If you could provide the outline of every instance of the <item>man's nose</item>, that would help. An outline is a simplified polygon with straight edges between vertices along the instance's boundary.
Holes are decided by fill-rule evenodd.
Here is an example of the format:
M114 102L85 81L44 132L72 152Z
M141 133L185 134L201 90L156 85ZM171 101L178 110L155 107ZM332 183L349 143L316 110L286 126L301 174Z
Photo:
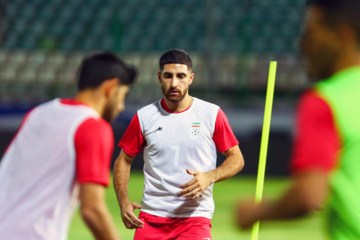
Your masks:
M175 88L176 86L177 88L177 84L178 80L175 78L177 77L173 77L171 80L171 87Z

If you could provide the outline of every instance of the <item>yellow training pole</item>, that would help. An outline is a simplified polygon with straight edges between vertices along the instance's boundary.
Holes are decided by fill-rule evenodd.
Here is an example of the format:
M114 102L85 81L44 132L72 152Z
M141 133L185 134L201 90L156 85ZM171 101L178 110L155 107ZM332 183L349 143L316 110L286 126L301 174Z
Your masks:
M269 70L267 91L266 95L265 108L264 114L263 127L261 141L260 153L258 170L256 187L255 202L260 203L262 199L265 173L266 161L267 152L270 128L272 107L274 91L277 62L275 61L271 61ZM251 240L257 240L259 231L259 220L253 226Z

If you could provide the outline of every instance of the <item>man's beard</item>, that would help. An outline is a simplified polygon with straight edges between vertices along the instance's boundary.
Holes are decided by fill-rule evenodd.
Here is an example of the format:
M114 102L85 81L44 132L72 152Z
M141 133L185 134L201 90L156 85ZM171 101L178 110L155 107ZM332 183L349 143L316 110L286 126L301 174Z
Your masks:
M111 123L114 119L116 115L113 107L111 104L112 103L108 103L107 105L106 103L102 116L102 118L108 122L109 123Z
M339 58L339 50L330 48L325 46L320 46L317 52L314 52L310 55L303 54L302 57L303 65L306 69L307 74L311 81L312 82L316 82L321 81L330 77L334 74L335 66L335 62L334 60Z
M182 93L180 90L176 90L176 88L170 88L166 91L165 87L163 85L162 87L162 91L166 99L171 102L176 103L181 102L184 98L188 92L188 86ZM175 91L174 90L178 92L180 94L177 96L173 96L171 95L171 91Z

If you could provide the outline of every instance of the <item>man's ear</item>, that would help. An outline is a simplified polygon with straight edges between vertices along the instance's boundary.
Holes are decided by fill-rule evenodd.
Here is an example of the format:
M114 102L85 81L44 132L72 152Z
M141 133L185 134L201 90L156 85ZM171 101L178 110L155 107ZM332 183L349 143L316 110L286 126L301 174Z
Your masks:
M337 30L338 30L337 35L340 39L342 44L342 46L350 46L354 48L357 48L358 44L358 37L355 30L350 26L345 24L341 24L343 25L338 26Z
M163 82L161 80L161 72L158 72L158 79L159 83Z
M194 77L194 73L191 73L190 78L189 86L190 85L191 85L193 81Z
M119 84L119 80L118 78L114 78L112 79L108 79L104 81L102 85L103 85L104 92L106 97L109 97L111 94L115 86L116 88Z

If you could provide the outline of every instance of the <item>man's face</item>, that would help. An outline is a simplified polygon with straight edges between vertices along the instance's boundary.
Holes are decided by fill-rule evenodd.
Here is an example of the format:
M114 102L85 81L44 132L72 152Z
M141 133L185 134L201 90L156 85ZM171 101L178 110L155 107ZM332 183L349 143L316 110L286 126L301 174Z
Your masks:
M116 118L125 108L125 98L129 90L129 87L125 85L117 85L119 86L113 87L113 88L108 99L103 113L103 117L106 121L110 122Z
M191 73L187 66L183 64L165 64L163 71L158 73L158 79L161 84L163 93L166 99L171 102L177 103L181 101L188 93L189 85L191 85L194 77L194 73Z
M340 44L340 40L335 30L335 27L328 26L325 20L324 14L321 8L313 6L308 8L305 20L304 28L304 32L301 38L300 47L307 60L309 76L317 80L321 80L330 77L334 72L335 63L338 58L340 49L341 50Z

